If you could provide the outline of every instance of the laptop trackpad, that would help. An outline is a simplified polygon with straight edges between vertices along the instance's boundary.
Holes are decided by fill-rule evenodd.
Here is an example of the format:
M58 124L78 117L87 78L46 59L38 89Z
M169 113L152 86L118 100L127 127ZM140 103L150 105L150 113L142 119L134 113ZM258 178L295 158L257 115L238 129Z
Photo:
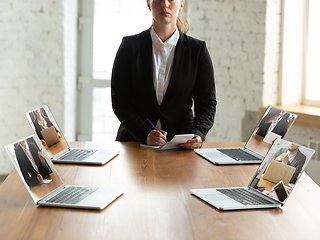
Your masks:
M215 189L191 189L191 193L192 193L206 201L213 202L217 202L223 201L223 202L227 201L228 202L233 202L233 200L223 194L219 192Z
M205 156L209 158L224 158L227 156L223 154L220 152L216 151L214 152L206 153Z

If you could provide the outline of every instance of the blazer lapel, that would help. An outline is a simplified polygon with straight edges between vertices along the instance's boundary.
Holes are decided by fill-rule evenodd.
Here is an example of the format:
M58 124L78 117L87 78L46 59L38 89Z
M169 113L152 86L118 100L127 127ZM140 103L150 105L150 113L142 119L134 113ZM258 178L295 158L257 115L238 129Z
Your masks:
M150 93L150 97L154 103L158 106L158 103L154 86L153 79L153 69L152 48L152 42L150 34L150 30L148 30L144 32L143 39L141 47L141 53L142 65L145 67L143 68L144 74L144 80L143 80L146 87L146 91Z
M173 65L172 67L172 71L168 87L162 102L162 106L163 105L169 100L167 100L169 95L174 94L173 90L171 90L175 88L172 87L176 84L177 84L182 80L178 78L178 74L183 63L186 48L185 43L185 35L180 33L180 35L179 39L177 43L175 52Z

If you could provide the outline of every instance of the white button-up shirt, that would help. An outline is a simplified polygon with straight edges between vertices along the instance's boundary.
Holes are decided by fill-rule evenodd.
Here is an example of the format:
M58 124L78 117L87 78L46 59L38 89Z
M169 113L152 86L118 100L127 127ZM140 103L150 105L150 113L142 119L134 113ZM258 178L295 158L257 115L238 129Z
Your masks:
M178 28L174 33L167 41L163 42L158 36L152 26L150 32L152 40L153 60L153 78L155 91L157 96L158 104L161 105L168 86L171 75L174 57L175 49L177 43L180 36ZM160 131L161 125L159 120L156 126Z

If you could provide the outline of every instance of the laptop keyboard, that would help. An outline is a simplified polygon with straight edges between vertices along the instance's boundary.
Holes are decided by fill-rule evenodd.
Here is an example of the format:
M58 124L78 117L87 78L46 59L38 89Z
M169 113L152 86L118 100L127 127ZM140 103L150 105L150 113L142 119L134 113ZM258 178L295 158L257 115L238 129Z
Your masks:
M47 201L48 203L52 203L71 204L76 204L88 196L96 190L97 190L97 188L89 187L84 187L70 186L55 196L48 200Z
M252 194L251 192L244 188L235 188L233 189L215 189L218 191L227 196L244 205L257 205L272 204L274 203L262 197L255 194Z
M98 150L81 149L71 149L70 151L63 155L58 158L57 160L76 160L81 161L87 158L97 151Z
M243 150L243 149L232 148L230 149L217 149L217 150L230 157L237 161L249 161L253 160L260 161L261 159Z

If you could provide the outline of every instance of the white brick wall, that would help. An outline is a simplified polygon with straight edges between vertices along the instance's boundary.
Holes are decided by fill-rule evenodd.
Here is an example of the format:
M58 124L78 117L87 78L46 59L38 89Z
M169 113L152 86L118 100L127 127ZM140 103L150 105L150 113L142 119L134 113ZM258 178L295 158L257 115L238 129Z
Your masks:
M257 111L262 102L265 35L266 1L248 0L227 0L223 1L219 0L188 0L188 17L191 26L189 34L206 41L214 64L216 83L217 98L218 102L216 120L213 128L207 137L207 141L243 141L242 134L242 122L245 115L246 111Z
M55 113L57 120L63 129L64 93L64 87L63 82L64 78L63 11L62 0L1 0L0 5L0 114L0 175L11 171L12 167L11 163L6 155L3 147L7 144L25 137L33 133L24 115L25 112L47 103Z
M246 141L249 133L243 135L243 127L248 119L253 125L247 130L251 132L258 119L258 110L261 105L277 104L277 87L279 69L280 37L280 27L281 11L280 0L188 0L186 10L190 26L190 35L206 41L209 50L214 64L218 105L215 124L206 141ZM320 135L318 130L293 126L286 138L307 146L309 139L319 140ZM252 117L255 112L256 116Z

